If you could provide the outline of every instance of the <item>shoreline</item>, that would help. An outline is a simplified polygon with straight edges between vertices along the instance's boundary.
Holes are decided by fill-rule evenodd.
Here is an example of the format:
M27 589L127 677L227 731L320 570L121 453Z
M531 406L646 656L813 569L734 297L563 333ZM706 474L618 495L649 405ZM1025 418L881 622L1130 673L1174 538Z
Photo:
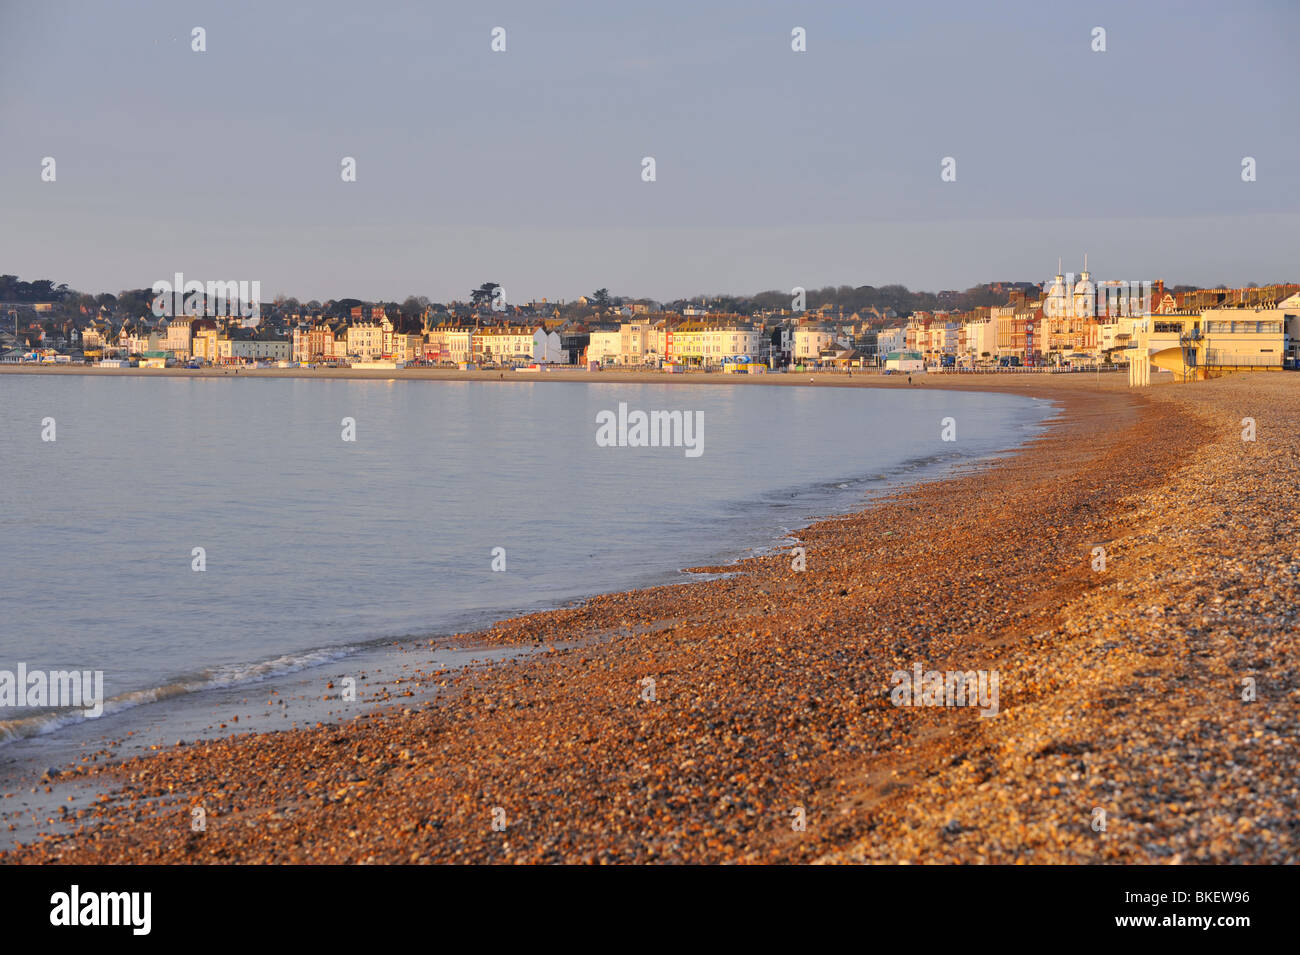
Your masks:
M158 677L160 682L138 686L104 698L105 716L114 716L165 700L174 701L219 692L260 694L263 687L278 687L281 682L296 682L297 674L332 668L358 656L373 657L381 648L401 645L406 649L457 639L457 649L496 649L474 638L500 620L555 612L607 595L653 588L681 586L736 572L730 569L750 558L783 552L807 525L871 507L875 501L896 491L957 473L984 468L1007 454L1013 454L1031 437L1007 438L1020 443L965 455L955 454L950 461L935 453L907 459L888 466L870 465L865 473L853 475L831 474L796 489L802 493L815 486L822 499L803 505L809 513L785 518L762 539L742 538L712 545L709 553L679 554L680 562L637 573L633 579L570 592L526 605L508 605L474 611L471 619L439 622L424 630L409 630L330 644L288 648L251 659L223 664L217 669L258 671L278 664L282 667L266 676L255 675L245 679L213 675L208 683L191 668L184 673ZM56 708L38 712L21 712L0 722L0 787L14 783L4 774L6 747L103 724L71 718ZM1052 409L1023 425L1032 434L1050 427L1051 418L1060 412L1060 402L1042 399ZM128 725L86 735L105 739L136 728ZM849 487L854 481L853 504L846 504L849 493L837 494L830 487ZM642 375L634 372L619 380L641 380ZM46 721L58 724L52 731L41 728ZM0 826L7 822L0 802ZM702 559L708 570L696 571ZM318 662L304 662L310 657L322 657Z
M878 486L860 492L852 508L836 500L824 500L815 507L817 516L797 519L795 527L772 528L772 537L760 543L738 541L712 548L722 562L702 565L695 561L637 574L643 580L623 588L589 590L569 597L546 600L531 608L505 606L472 614L483 625L463 630L441 625L419 635L388 635L348 641L347 645L307 646L278 654L224 665L228 668L256 671L280 662L284 669L225 682L202 683L197 677L176 675L159 684L130 689L103 700L107 717L156 702L198 696L216 691L260 691L308 673L340 665L359 656L372 657L387 647L400 646L403 650L436 645L448 650L448 641L456 639L455 650L496 650L491 644L474 642L475 635L489 630L497 621L557 612L603 596L654 588L682 586L742 571L726 569L753 558L779 554L793 546L808 525L858 512L894 492L959 473L967 473L994 465L1000 457L1018 452L1019 444L972 457L946 461L931 456L905 460L890 468L871 468ZM0 769L7 746L34 739L46 739L63 730L98 725L85 720L67 719L59 710L49 709L36 713L23 712L0 722L0 732L10 723L32 722L38 727L48 719L57 724L55 729L0 736ZM1041 429L1050 428L1051 414L1032 426ZM315 663L306 659L318 655L324 657ZM815 482L827 486L836 479ZM4 821L0 805L0 824Z
M1088 740L1067 738L1097 713L1089 703L1112 680L1158 665L1119 646L1095 655L1126 610L1110 590L1140 583L1140 501L1167 493L1197 455L1236 450L1209 426L1212 399L1237 400L1262 388L1290 393L1285 381L1263 384L1240 379L1137 394L1068 376L990 375L987 383L956 375L950 386L1028 394L1064 403L1044 435L990 465L903 489L857 513L817 522L800 532L808 570L793 574L786 553L761 556L713 569L729 577L597 596L578 606L504 621L472 636L484 645L535 645L543 651L520 662L456 676L430 706L282 733L230 737L78 774L118 786L117 802L85 812L79 834L60 833L0 857L7 861L1169 861L1176 839L1094 832L1085 822L1113 780L1090 767ZM991 721L953 708L897 710L887 703L888 674L917 660L964 670L993 665L1003 673L1002 713ZM1088 570L1088 551L1099 542L1115 550L1111 575ZM1026 744L1046 762L1002 765L1003 752ZM188 833L189 808L203 805L209 830ZM795 805L807 809L807 832L793 832L787 818ZM491 810L501 806L511 820L507 833L493 832ZM1106 607L1081 623L1069 611L1099 601ZM1248 850L1274 862L1269 839ZM646 677L655 679L656 701L641 699ZM1072 829L1057 818L1067 809L1084 820Z
M1018 450L1018 444L951 461L926 458L904 461L875 477L871 490L858 489L854 506L829 496L792 527L772 528L772 536L760 543L740 542L716 549L717 564L690 561L638 577L651 578L624 588L591 590L538 608L501 608L474 614L480 620L469 629L439 628L419 636L383 636L358 643L340 656L341 646L307 647L270 660L246 661L242 666L253 669L289 657L327 656L324 660L243 681L192 686L175 693L187 681L180 677L120 695L130 701L105 712L109 722L78 720L54 728L0 738L0 833L0 853L44 830L32 818L87 807L86 793L98 797L103 790L85 786L65 807L49 793L23 796L18 793L90 751L95 762L151 755L160 749L255 732L278 732L317 722L350 718L391 701L386 689L347 705L336 694L319 695L319 690L352 673L363 673L362 680L409 666L412 656L431 655L425 669L442 673L528 654L537 648L494 644L480 638L498 621L566 610L600 597L652 588L679 587L729 576L748 559L786 553L806 526L856 512L899 490L960 473L977 471ZM1053 410L1029 427L1043 431L1060 408L1058 401L1045 401ZM4 803L6 788L22 801L17 809ZM422 691L418 704L433 695ZM58 717L57 710L42 715Z

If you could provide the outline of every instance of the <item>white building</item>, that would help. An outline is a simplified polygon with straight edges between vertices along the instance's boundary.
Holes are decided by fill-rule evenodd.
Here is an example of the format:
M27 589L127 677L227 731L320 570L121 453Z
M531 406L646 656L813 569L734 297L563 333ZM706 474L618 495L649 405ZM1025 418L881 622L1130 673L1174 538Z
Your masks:
M1071 284L1060 270L1060 265L1052 284L1046 292L1043 303L1043 316L1049 321L1066 322L1072 320L1093 320L1096 315L1096 288L1087 267L1085 254L1085 264L1077 282Z
M817 361L822 351L832 346L836 341L835 334L829 326L810 324L801 324L795 327L793 335L793 357L796 362L802 362Z
M656 365L665 358L665 347L663 327L649 321L625 322L620 327L619 363L629 365Z
M292 360L292 342L287 339L281 340L250 340L223 338L217 338L217 356L219 360L232 361L252 361L256 360L285 361Z
M906 373L921 372L925 371L925 361L920 352L901 350L885 354L885 369Z
M738 324L711 325L697 322L687 322L670 329L665 334L664 352L668 361L681 364L720 365L727 361L759 361L763 352L763 329L754 326Z
M621 330L592 330L589 335L589 343L587 349L587 361L605 364L618 362L621 348Z
M884 356L892 352L901 351L906 347L906 326L901 325L880 329L877 333L877 352L878 356Z
M534 362L556 364L567 364L569 359L567 350L563 348L560 335L556 332L546 330L540 326L534 331L533 340L532 358Z
M168 322L165 337L163 341L163 348L174 353L176 359L188 359L191 353L192 335L192 318L175 317Z
M1126 358L1125 351L1135 347L1136 337L1135 323L1141 320L1129 317L1116 319L1099 325L1098 329L1099 335L1098 349L1101 356L1110 354L1113 361L1123 363Z
M379 322L369 321L349 324L346 334L346 353L350 356L355 356L363 360L375 360L387 353L393 326L386 317Z
M471 342L474 354L474 361L486 363L516 363L531 360L534 346L533 331L520 326L504 325L479 328L472 337Z
M424 350L426 359L436 363L463 363L471 361L473 328L466 326L440 325L426 328Z
M964 358L975 363L990 360L997 356L997 323L990 314L982 319L967 321L964 326L964 344L961 350Z

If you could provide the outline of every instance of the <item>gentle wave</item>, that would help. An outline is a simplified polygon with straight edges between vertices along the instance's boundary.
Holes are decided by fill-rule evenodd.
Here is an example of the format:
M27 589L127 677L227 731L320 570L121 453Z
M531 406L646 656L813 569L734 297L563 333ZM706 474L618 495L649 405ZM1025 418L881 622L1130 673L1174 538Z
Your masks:
M139 706L205 690L255 683L270 678L321 665L350 655L361 649L355 645L317 649L252 663L221 665L160 686L124 693L104 701L102 715L108 715ZM0 745L20 739L47 734L69 725L90 720L83 712L84 706L52 710L43 710L9 720L0 720Z

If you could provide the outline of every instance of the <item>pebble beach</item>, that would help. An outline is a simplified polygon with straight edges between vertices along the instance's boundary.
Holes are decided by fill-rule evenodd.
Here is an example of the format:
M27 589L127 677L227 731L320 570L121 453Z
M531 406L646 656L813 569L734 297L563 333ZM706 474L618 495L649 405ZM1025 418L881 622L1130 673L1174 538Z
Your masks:
M1300 684L1294 611L1300 580L1294 489L1300 476L1300 378L1274 373L1130 390L1121 375L922 376L916 387L990 389L1051 399L1062 409L1043 436L996 461L898 492L861 512L809 525L787 549L719 568L700 581L596 597L577 606L509 620L452 641L463 646L521 646L536 651L508 663L410 674L382 691L388 704L337 722L194 742L123 760L106 753L57 770L42 787L97 786L99 799L0 855L4 863L1293 863L1300 859ZM996 716L969 706L895 706L891 673L924 669L997 672L1000 695ZM815 385L909 387L877 376L822 376ZM20 799L25 791L0 791L0 805Z

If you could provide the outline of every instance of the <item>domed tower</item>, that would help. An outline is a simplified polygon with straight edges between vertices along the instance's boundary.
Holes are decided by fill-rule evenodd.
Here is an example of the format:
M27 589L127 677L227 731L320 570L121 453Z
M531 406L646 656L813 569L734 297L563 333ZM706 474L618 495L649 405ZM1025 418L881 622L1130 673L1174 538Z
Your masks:
M1058 258L1058 272L1055 276L1052 284L1045 295L1043 309L1045 316L1049 318L1060 318L1066 316L1068 309L1068 292L1066 287L1065 278L1061 270L1061 262Z
M1087 265L1087 256L1085 252L1084 268L1073 290L1073 302L1072 317L1079 321L1095 318L1096 304L1095 288L1091 280Z

